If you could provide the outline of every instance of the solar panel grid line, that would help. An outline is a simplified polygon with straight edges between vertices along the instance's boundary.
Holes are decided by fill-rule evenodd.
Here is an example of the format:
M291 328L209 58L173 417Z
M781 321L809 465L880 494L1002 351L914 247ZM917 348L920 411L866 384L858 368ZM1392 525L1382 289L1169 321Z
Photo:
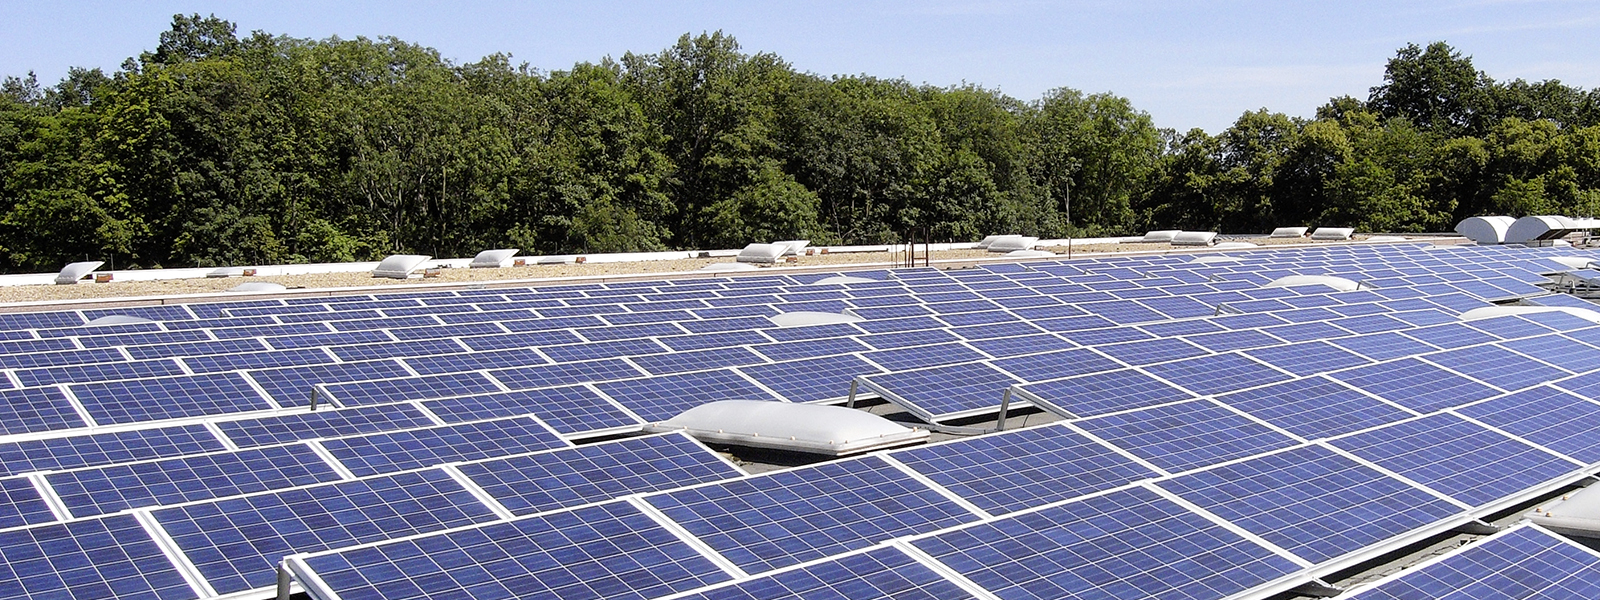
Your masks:
M1594 463L1588 463L1570 454L1534 441L1510 431L1466 414L1460 410L1475 405L1494 401L1495 397L1474 404L1450 409L1444 412L1454 415L1483 428L1496 432L1523 443L1550 453L1565 460L1594 467ZM1573 396L1587 403L1600 405L1600 402L1578 396ZM1547 386L1553 389L1560 389L1553 386Z
M586 382L579 385L591 392L605 401L612 407L632 419L637 423L650 423L628 407L600 389L596 384ZM634 426L627 426L623 429L634 429Z
M1532 523L1523 523L1428 559L1406 569L1351 589L1350 600L1396 600L1400 598L1431 597L1466 598L1470 594L1502 594L1490 597L1494 600L1507 600L1577 598L1595 591L1594 576L1600 569L1600 552ZM1519 570L1510 574L1495 570L1495 566ZM1557 557L1541 556L1547 551L1564 553ZM1583 582L1572 587L1569 583L1580 578ZM1446 565L1465 561L1467 565ZM1526 548L1532 544L1538 544L1537 548ZM1409 586L1405 582L1421 581Z
M139 525L152 539L165 557L185 580L199 598L215 598L219 595L202 574L196 565L182 552L177 543L171 536L155 519L149 508L129 512Z
M902 472L907 476L922 483L934 491L942 495L952 502L978 515L983 519L994 519L996 515L974 504L907 465L890 453L886 453L877 455L888 464Z
M1172 472L1130 452L1122 447L1099 436L1077 424L1071 418L1060 422L1062 426L1127 459L1154 472L1160 477L1171 476Z
M202 423L206 430L215 435L222 445L225 450L239 450L242 448L225 433L215 420L208 420Z
M1420 416L1422 413L1395 402L1369 391L1360 388L1340 379L1324 374L1319 374L1306 377L1305 379L1320 378L1326 381L1330 381L1339 386L1367 397L1378 401L1389 406L1405 412L1412 416Z
M1476 508L1471 505L1451 497L1442 492L1404 475L1361 457L1335 445L1325 439L1311 442L1311 444L1330 450L1346 458L1357 462L1367 467L1419 489L1459 507L1465 512ZM1353 432L1358 434L1363 432Z
M100 426L87 408L72 390L68 384L56 384L54 387L59 390L73 408L81 420L85 423L85 427L92 430Z
M1227 530L1269 550L1275 554L1290 561L1303 568L1309 569L1315 566L1311 561L1307 560L1280 546L1178 495L1150 481L1134 484L1134 486L1148 490L1190 511Z
M61 498L48 483L45 478L45 473L37 472L21 476L27 480L49 509L55 521L64 521L72 519L71 512Z
M1506 389L1494 383L1461 372L1453 368L1428 359L1429 354L1423 354L1412 357L1451 374L1489 387L1503 394L1518 391L1525 388ZM1480 346L1490 346L1489 342ZM1539 387L1537 385L1527 387Z
M913 538L900 538L887 543L886 546L897 549L911 558L919 564L931 570L945 579L953 583L977 600L1003 600L1001 597L985 589L969 578L920 549L910 543Z
M512 512L469 477L460 471L455 464L447 463L438 467L447 474L466 490L472 496L487 507L498 517L503 520L509 520L516 517Z

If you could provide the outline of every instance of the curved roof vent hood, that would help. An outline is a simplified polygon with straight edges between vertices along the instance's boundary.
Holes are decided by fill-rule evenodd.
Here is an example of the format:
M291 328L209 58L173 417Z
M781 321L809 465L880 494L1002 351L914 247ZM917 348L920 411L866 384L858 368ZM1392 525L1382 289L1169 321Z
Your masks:
M814 281L811 285L826 285L849 284L878 283L879 280L861 277L846 275L835 275Z
M71 263L65 266L54 280L55 284L74 284L102 265L104 261L87 261Z
M723 400L694 407L666 421L646 425L644 429L651 432L682 431L704 442L757 447L838 456L925 442L930 434L927 430L906 427L873 414L845 407L753 400Z
M382 260L372 273L373 277L378 277L398 279L408 279L412 272L432 257L425 255L390 255Z
M796 311L775 315L767 318L778 327L797 327L801 326L860 322L866 320L858 316L849 314L809 311Z
M1280 288L1320 285L1330 287L1338 291L1352 291L1360 288L1360 284L1353 280L1341 277L1310 275L1292 275L1279 278L1262 286L1268 288L1282 287Z
M155 321L146 318L128 315L107 315L91 320L84 324L85 327L92 326L125 325L132 324L145 324L154 323Z
M506 266L516 255L519 249L511 248L513 249L493 249L483 251L477 254L469 264L469 268L501 268Z
M1559 306L1518 306L1498 305L1477 308L1469 310L1458 316L1462 321L1469 321L1511 315L1554 312L1562 312L1600 325L1600 312L1583 308Z

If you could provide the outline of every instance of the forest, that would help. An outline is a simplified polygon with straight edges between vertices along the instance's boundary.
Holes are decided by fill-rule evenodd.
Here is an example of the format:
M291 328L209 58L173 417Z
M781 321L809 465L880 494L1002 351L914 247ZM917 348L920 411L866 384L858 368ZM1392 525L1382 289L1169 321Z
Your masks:
M664 50L543 71L498 54L456 65L432 49L392 38L305 40L258 31L242 36L223 18L177 15L154 49L127 60L114 73L76 67L55 85L43 86L32 75L7 77L0 89L0 272L52 271L72 260L109 260L120 269L369 260L399 251L460 258L488 248L517 247L530 254L740 247L749 242L797 238L832 244L894 243L915 227L936 241L972 241L992 232L1050 237L1128 234L1155 228L1250 233L1291 225L1351 226L1366 232L1445 231L1467 216L1600 213L1600 93L1550 81L1496 81L1443 41L1399 48L1366 96L1330 98L1309 120L1263 109L1244 113L1224 132L1162 130L1125 98L1062 87L1027 101L973 85L937 87L869 76L823 76L799 71L774 54L747 52L727 33L686 35Z

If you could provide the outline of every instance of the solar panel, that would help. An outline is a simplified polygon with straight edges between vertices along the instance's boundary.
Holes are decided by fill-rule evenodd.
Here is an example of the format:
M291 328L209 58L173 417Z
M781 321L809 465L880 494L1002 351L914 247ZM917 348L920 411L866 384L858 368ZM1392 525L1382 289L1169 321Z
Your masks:
M851 380L859 376L880 373L882 369L855 356L842 355L739 368L739 370L768 389L793 402L813 402L845 398L848 394Z
M1096 349L1124 363L1137 366L1186 358L1208 354L1206 350L1188 343L1180 338L1165 338L1159 339L1097 346Z
M1334 440L1331 444L1446 495L1468 506L1481 507L1558 479L1580 475L1581 465L1449 414L1437 414L1389 425Z
M493 418L534 414L559 433L568 434L592 432L640 425L637 418L584 386L562 387L469 396L429 401L422 403L431 411L447 422L462 422Z
M667 323L645 323L630 325L616 325L575 330L577 334L590 341L603 341L664 336L683 335L689 332L673 323Z
M1496 346L1487 345L1440 352L1423 356L1428 361L1454 371L1505 390L1515 390L1563 377L1569 374L1564 371Z
M216 374L119 381L114 382L71 384L68 388L98 424L120 424L271 409L277 407L264 398L238 373Z
M494 513L445 472L436 469L210 501L154 510L153 516L185 556L220 595L267 587L275 583L277 564L283 555L324 550L496 520Z
M1198 400L1087 419L1074 423L1092 434L1170 473L1178 473L1289 447L1299 443L1290 437L1210 401Z
M653 340L642 339L638 340L624 340L541 347L540 351L553 360L559 362L572 362L585 360L654 354L668 351L668 349Z
M735 399L774 400L771 394L730 370L717 370L692 373L599 383L596 388L648 422L655 422L667 420L690 408L713 401Z
M509 455L571 446L530 416L370 434L322 441L321 445L356 477L432 466L452 462Z
M491 375L511 389L528 389L637 377L643 373L626 361L619 359L605 359L601 360L572 363L524 367L492 371Z
M932 531L977 520L978 516L877 457L868 456L645 496L644 500L701 541L749 573L758 573L869 546L892 538Z
M585 353L604 354L617 352L621 349L637 347L647 345L652 348L644 352L653 352L660 351L646 340L620 341L584 344L582 338L568 331L562 330L550 330L519 333L486 335L461 338L461 344L474 351L489 351L550 345L569 344L573 346L561 346L575 355Z
M844 600L887 600L891 599L958 600L973 598L971 594L925 565L893 547L882 547L861 552L843 555L833 559L755 578L727 584L682 597L683 600L804 600L814 598L834 598Z
M1312 563L1323 563L1438 524L1463 513L1460 507L1325 448L1313 445L1299 447L1157 482L1159 486Z
M1072 349L1077 345L1053 334L1037 334L1035 335L1009 336L991 339L969 341L968 345L992 357L1002 358L1044 352Z
M745 474L683 433L633 438L494 460L463 464L457 467L491 497L516 515L527 515L609 500L630 494L651 492L740 477Z
M549 362L540 353L532 349L509 349L504 350L408 358L403 360L412 370L424 375L461 372L485 369L539 365Z
M1121 365L1093 351L1086 349L1072 349L1068 350L993 360L991 364L1025 381L1041 381L1091 373L1108 371L1121 368Z
M1243 351L1242 353L1299 376L1305 376L1370 363L1367 359L1323 341L1314 341Z
M115 349L88 349L80 350L53 351L0 356L0 367L17 369L64 365L104 363L125 360L124 356Z
M386 332L379 330L366 331L329 333L319 333L265 338L266 342L275 349L283 350L301 348L309 348L326 346L389 342L394 340Z
M0 391L0 433L13 434L75 428L87 425L63 393L58 388L35 388Z
M1498 338L1458 322L1418 328L1402 332L1406 335L1440 348L1459 348L1496 341L1500 338Z
M198 356L212 354L222 354L261 351L269 349L261 341L254 339L233 339L227 340L192 342L132 347L128 348L129 355L137 360L185 356Z
M311 349L302 349L186 357L181 360L195 373L209 373L248 369L257 369L334 363L334 358L318 347Z
M628 502L615 502L365 547L356 547L299 559L316 577L324 597L401 598L444 597L654 598L729 580L732 576Z
M1025 384L1014 388L1025 398L1061 414L1082 417L1162 404L1192 398L1191 394L1167 384L1137 370L1125 369L1052 381Z
M1124 326L1100 329L1092 329L1062 332L1058 334L1062 338L1070 340L1081 345L1097 345L1131 341L1152 339L1154 336L1136 327Z
M1582 373L1600 370L1600 353L1587 346L1577 343L1572 337L1552 334L1494 344L1575 373Z
M954 530L913 541L912 545L998 597L1012 599L1167 598L1224 598L1274 582L1280 582L1301 568L1296 563L1146 489L1134 488Z
M911 347L863 353L861 356L881 366L886 370L895 371L983 360L986 356L962 344L956 343L948 343L936 345Z
M896 452L889 455L988 513L1000 515L1111 489L1135 481L1155 477L1157 473L1070 429L1056 424L969 438Z
M397 405L321 410L266 417L217 422L217 426L232 443L242 448L272 445L322 437L338 437L427 426L436 424L416 407L408 404Z
M1464 322L1467 326L1481 330L1504 339L1523 338L1551 333L1552 329L1515 315L1510 315Z
M1290 379L1290 375L1237 353L1228 353L1200 357L1147 366L1144 371L1200 395L1210 395L1235 391Z
M1535 526L1519 526L1451 552L1436 560L1391 576L1353 595L1351 600L1405 600L1415 598L1434 598L1454 600L1517 600L1543 598L1600 598L1600 555Z
M0 529L52 522L58 519L31 480L24 478L0 478Z
M1405 419L1413 414L1322 377L1316 376L1219 396L1220 401L1306 439L1329 437Z
M158 544L132 515L116 515L105 518L75 521L0 532L0 595L12 598L58 598L76 600L103 598L152 598L160 600L181 600L195 597L197 593L166 556Z
M924 330L875 334L859 336L857 339L877 349L890 349L960 341L959 337L944 329Z
M184 457L141 463L121 464L47 474L45 479L73 517L81 518L147 506L166 505L335 481L342 477L307 445L290 445Z
M1194 335L1228 331L1206 319L1189 319L1184 320L1150 323L1137 326L1137 328L1158 337L1170 337L1184 335ZM1207 309L1206 316L1211 316L1212 311Z
M1600 405L1579 396L1549 387L1540 386L1457 409L1455 412L1548 449L1590 464L1600 461Z
M1378 364L1332 374L1330 376L1365 391L1422 414L1464 404L1498 395L1499 391L1477 382L1416 359L1406 358L1391 362Z
M376 361L305 366L253 371L249 375L273 398L286 405L298 405L309 400L315 384L404 377L412 374L392 360Z
M720 367L759 364L767 362L764 358L747 349L736 347L654 355L630 357L631 361L651 374L663 375L702 370Z
M1004 389L1017 381L1014 377L983 363L966 363L931 368L868 376L860 379L871 389L930 420L940 420L993 409L998 406Z
M1334 340L1328 342L1344 349L1363 355L1374 360L1386 360L1430 352L1437 348L1395 332L1362 335Z
M1326 322L1308 322L1262 328L1261 331L1290 342L1299 342L1329 339L1351 335L1349 331Z
M357 345L351 346L334 346L327 349L343 361L356 361L400 357L423 356L458 353L467 350L459 343L450 339L426 339L420 340Z
M503 391L489 377L480 373L457 373L335 384L324 384L325 397L331 398L342 406L354 406L393 403L408 400L418 400Z

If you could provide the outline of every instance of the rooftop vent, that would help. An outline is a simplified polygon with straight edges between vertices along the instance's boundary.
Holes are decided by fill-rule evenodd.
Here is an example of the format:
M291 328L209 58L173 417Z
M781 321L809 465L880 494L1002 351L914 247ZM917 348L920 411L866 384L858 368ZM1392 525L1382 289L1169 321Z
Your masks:
M1590 219L1575 219L1562 216L1547 216L1526 216L1518 219L1507 228L1504 239L1507 244L1551 245L1547 242L1553 241L1579 231L1594 229L1600 229L1600 220Z
M1469 321L1509 315L1516 315L1536 313L1561 312L1592 322L1600 324L1600 312L1583 308L1556 306L1518 306L1499 305L1476 308L1469 310L1461 314L1459 318L1464 321Z
M789 246L781 244L768 244L752 243L739 252L736 258L736 262L745 263L769 264L776 263L788 250Z
M1596 266L1596 261L1587 257L1573 256L1551 256L1549 259L1571 268L1580 270L1592 268Z
M1038 242L1040 238L1020 235L1007 235L998 237L989 244L986 248L989 252L999 252L1003 253L1019 250L1025 250L1032 249Z
M373 277L378 277L400 279L407 279L412 271L416 270L424 262L432 257L425 255L390 255L382 260L373 272Z
M92 320L86 323L85 326L99 326L155 323L155 321L146 318L128 315L107 315Z
M801 254L809 244L809 240L791 240L774 242L773 245L780 245L785 247L784 256L793 256Z
M1510 216L1479 216L1466 219L1458 223L1454 230L1467 238L1480 245L1495 245L1505 243L1507 231L1516 220Z
M988 248L992 243L995 240L1006 236L998 235L990 235L985 237L976 244L975 248L982 249Z
M1336 241L1349 240L1352 236L1354 232L1353 228L1319 227L1310 236L1312 240L1327 241Z
M844 275L835 275L812 282L812 285L826 285L849 284L876 283L878 280L860 277Z
M1527 515L1529 521L1561 534L1587 538L1600 538L1600 488L1591 486L1570 493L1536 508L1533 512Z
M1175 236L1183 232L1180 230L1156 230L1147 232L1140 240L1140 242L1147 243L1161 243L1172 242Z
M694 407L667 421L647 425L644 430L654 432L681 431L706 442L758 447L837 456L852 454L917 443L926 442L928 430L908 428L873 414L844 407L751 400L725 400Z
M1270 238L1301 238L1306 236L1308 229L1307 227L1280 227L1273 230L1269 235Z
M1216 236L1216 232L1195 232L1186 231L1175 234L1169 242L1175 246L1209 246L1213 244Z
M211 278L225 278L229 277L242 276L244 271L243 267L218 267L206 273L204 277Z
M77 262L68 264L62 269L54 280L55 284L74 284L102 265L104 261L87 261L85 262Z
M477 254L468 266L471 268L498 268L505 267L516 255L519 249L495 249L483 251Z
M767 318L778 327L792 327L828 324L862 322L863 318L849 314L808 311L796 311L771 316Z
M268 292L283 291L287 289L285 285L269 282L247 282L226 290L230 292Z
M1310 275L1292 275L1279 278L1262 286L1266 288L1282 288L1321 285L1329 287L1339 291L1352 291L1360 288L1360 284L1353 280L1341 277Z

